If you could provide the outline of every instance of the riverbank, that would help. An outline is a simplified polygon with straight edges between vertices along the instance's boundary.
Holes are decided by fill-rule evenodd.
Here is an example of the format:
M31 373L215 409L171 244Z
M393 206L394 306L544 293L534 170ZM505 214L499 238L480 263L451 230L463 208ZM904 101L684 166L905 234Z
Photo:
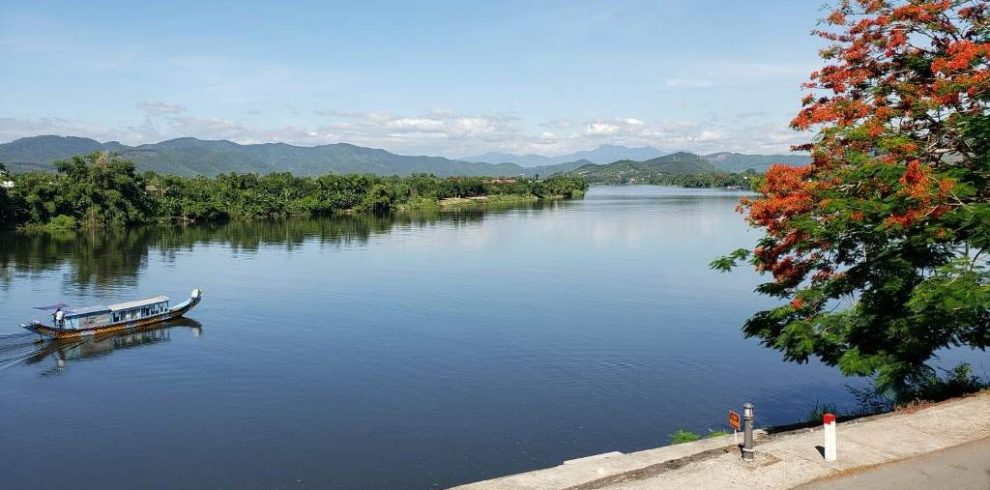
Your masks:
M238 219L313 216L359 212L383 214L399 209L489 204L500 205L554 198L574 198L582 196L589 184L581 177L553 176L542 179L522 177L457 177L441 178L430 175L392 176L328 174L316 177L298 177L287 173L259 174L222 174L214 178L191 178L149 173L137 174L132 163L124 160L108 160L105 154L95 153L56 163L57 174L31 173L13 175L10 187L0 188L0 229L12 228L53 230L128 226L168 221L207 223Z
M580 490L603 489L695 489L699 488L742 489L789 489L821 479L840 476L982 440L990 436L990 391L921 408L868 417L838 424L838 461L826 463L819 451L823 438L820 427L774 434L766 430L756 430L756 459L751 462L743 461L731 435L626 454L615 452L568 461L556 467L459 486L459 490L542 490L557 489Z

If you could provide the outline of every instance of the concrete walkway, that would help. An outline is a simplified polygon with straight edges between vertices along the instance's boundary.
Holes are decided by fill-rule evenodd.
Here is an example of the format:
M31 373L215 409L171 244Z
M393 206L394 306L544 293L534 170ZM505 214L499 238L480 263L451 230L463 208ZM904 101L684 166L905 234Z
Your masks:
M813 481L891 462L944 450L990 437L990 391L978 395L942 403L910 413L899 412L838 424L838 462L826 463L818 449L823 443L821 429L805 430L771 436L764 433L757 433L756 458L754 462L742 462L738 449L732 446L732 436L728 436L626 454L610 453L568 462L560 466L457 487L462 490L549 490L553 489L582 490L600 489L623 490L720 488L725 489L790 489ZM919 488L957 488L953 485L923 485ZM916 488L909 484L899 489Z
M919 456L842 476L820 480L798 488L804 490L895 490L949 488L956 490L990 490L990 437L982 440Z

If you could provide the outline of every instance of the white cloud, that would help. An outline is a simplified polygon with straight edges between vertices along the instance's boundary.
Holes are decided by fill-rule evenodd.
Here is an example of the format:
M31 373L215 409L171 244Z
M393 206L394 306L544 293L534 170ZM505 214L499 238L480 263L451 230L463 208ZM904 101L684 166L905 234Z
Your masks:
M619 126L605 122L593 122L589 124L585 132L589 135L611 135L616 134L619 130Z
M437 131L444 128L444 122L436 119L418 118L401 118L391 120L386 123L386 127L400 130L423 131Z
M698 136L697 141L704 142L712 141L716 141L720 139L720 136L718 132L710 130L702 130Z
M186 111L185 107L181 105L168 103L159 101L153 102L140 102L137 106L138 109L149 114L159 115L166 114L178 114Z
M466 137L474 136L481 137L485 137L496 136L506 131L511 131L503 121L497 118L479 117L460 117L453 119L449 127L452 134L457 136Z

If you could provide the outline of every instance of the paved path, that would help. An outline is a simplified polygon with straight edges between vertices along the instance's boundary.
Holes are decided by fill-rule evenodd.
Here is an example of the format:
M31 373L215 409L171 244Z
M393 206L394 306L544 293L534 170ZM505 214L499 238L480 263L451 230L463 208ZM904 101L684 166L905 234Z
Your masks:
M845 476L830 478L799 487L802 490L896 490L921 489L990 490L990 438L985 439L921 456L882 465L873 469L858 472Z

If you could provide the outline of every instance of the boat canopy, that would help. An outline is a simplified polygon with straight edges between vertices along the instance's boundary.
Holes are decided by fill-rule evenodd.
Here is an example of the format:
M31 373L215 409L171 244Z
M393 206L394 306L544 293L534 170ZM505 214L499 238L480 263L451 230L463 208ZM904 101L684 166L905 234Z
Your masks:
M96 315L110 313L111 310L106 306L101 305L93 305L69 310L66 314L66 318Z
M58 303L58 304L47 306L37 306L33 307L34 309L39 310L46 311L51 310L55 310L68 307L69 305L62 303Z
M169 297L165 296L157 296L155 297L108 305L107 308L111 311L118 312L116 311L126 310L163 303L170 301Z

